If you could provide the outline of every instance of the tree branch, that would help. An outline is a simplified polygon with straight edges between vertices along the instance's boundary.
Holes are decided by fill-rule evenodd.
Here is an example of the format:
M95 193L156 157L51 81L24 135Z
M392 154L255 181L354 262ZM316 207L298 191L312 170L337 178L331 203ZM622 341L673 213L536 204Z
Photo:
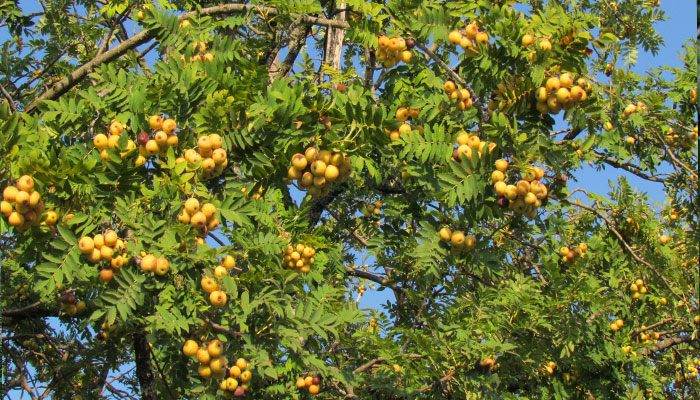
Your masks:
M685 343L689 343L694 341L698 342L698 339L693 339L693 335L685 335L671 338L664 340L658 343L652 347L640 349L640 355L647 357L655 353L680 344Z
M601 160L607 164L612 166L618 168L625 170L643 179L648 180L653 182L657 182L664 183L665 180L652 175L649 175L643 172L642 172L641 168L631 164L619 162L612 159L608 158L602 154L594 151L592 154L597 158Z
M63 79L56 83L53 87L37 98L27 107L26 112L34 112L37 108L38 104L46 100L54 100L71 89L80 82L96 67L102 64L110 62L131 50L150 40L154 37L154 32L144 29L132 37L84 64ZM180 21L197 15L204 16L224 15L242 11L256 11L262 14L278 15L279 11L274 7L244 4L225 4L202 9L198 12L194 11L177 16ZM322 25L348 29L349 24L344 21L315 17L305 15L289 14L291 16L300 18L301 22L317 25Z

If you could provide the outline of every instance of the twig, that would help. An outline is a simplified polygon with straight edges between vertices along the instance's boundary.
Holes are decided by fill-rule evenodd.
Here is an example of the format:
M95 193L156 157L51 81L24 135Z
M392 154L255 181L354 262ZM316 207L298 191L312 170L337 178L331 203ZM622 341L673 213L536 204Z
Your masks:
M14 114L15 113L17 112L16 107L14 103L14 101L10 94L6 91L4 87L0 83L0 91L7 100L8 100L10 108Z
M241 337L242 336L241 332L231 330L211 321L210 319L205 319L205 323L206 322L215 330L231 336Z
M612 222L594 208L577 202L569 201L569 204L582 208L591 212L600 218L604 220L607 226L618 238L622 243L625 248L632 256L637 261L645 265L661 279L674 296L681 299L681 297L672 287L665 277L659 273L657 269L649 263L637 255L635 251L632 249L612 223Z
M152 39L156 33L145 29L132 37L84 64L67 76L56 83L53 87L37 98L27 107L26 112L34 112L38 104L45 100L53 100L65 93L84 79L95 67L114 60L129 51ZM279 11L274 7L269 7L252 4L224 4L186 13L177 17L180 21L197 15L204 16L224 15L236 12L253 10L262 13L278 15ZM317 25L322 25L348 29L349 24L345 21L295 14L288 14L293 17L299 17L302 22Z
M363 372L375 365L386 361L386 358L380 356L366 363L355 369L352 373L355 374ZM401 357L412 359L419 359L425 356L418 354L409 354L407 355Z
M646 327L643 329L638 329L632 332L630 336L632 338L636 336L645 331L650 330L658 326L662 325L671 321L673 321L673 318L670 318L666 319Z

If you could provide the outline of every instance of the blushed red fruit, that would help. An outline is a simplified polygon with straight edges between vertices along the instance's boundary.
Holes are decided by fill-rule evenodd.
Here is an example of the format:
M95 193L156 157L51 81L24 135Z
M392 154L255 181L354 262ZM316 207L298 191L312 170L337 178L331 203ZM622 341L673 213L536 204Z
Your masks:
M504 197L500 197L497 201L497 205L501 208L505 209L506 208L509 206L509 201L508 199Z
M336 90L342 93L346 93L348 86L342 83L338 83L336 87Z
M145 146L149 139L150 139L150 135L146 132L140 132L137 136L137 141L139 145L144 146Z
M74 304L76 301L76 297L74 295L70 294L68 295L66 295L66 300L63 302L70 304Z
M321 381L321 378L318 376L314 376L312 379L312 384L315 385L320 385Z
M237 397L245 397L245 391L240 385L239 388L238 386L234 392L234 396Z
M103 332L99 332L97 335L97 338L101 340L104 340L105 338L105 336Z
M407 39L406 40L406 46L408 49L412 49L414 48L416 43L414 39L413 38L409 38Z

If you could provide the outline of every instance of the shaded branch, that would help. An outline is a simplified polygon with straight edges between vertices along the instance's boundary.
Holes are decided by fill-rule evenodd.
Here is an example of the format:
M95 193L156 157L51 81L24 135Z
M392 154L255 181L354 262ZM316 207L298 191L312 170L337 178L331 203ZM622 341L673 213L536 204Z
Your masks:
M647 348L640 349L639 353L643 356L649 356L655 353L672 347L680 344L694 342L692 341L698 342L698 339L693 339L693 335L685 335L671 338L658 342L655 346Z
M36 111L38 104L46 100L54 100L62 95L79 83L95 68L100 65L114 60L131 50L154 38L154 32L144 29L132 37L84 64L58 82L50 89L34 100L27 108L27 113ZM196 16L206 16L223 15L243 11L256 11L262 14L279 15L278 10L274 7L243 4L224 4L222 5L205 8L180 15L177 19L182 20ZM290 16L297 17L303 22L310 24L330 26L342 28L349 28L348 22L304 15L290 14Z

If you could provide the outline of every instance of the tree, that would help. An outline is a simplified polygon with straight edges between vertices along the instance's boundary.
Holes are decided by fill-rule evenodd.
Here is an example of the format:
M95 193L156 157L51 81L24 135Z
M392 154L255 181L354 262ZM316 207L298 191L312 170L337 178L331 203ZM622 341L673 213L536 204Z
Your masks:
M49 0L35 13L26 13L13 1L0 2L0 26L11 34L0 52L0 165L2 190L2 329L4 398L23 392L33 398L214 398L218 397L364 399L443 398L687 398L698 396L698 308L697 63L692 37L681 55L683 68L663 67L641 75L631 72L642 49L654 53L664 44L653 24L666 16L657 1L448 1L281 1L250 4L180 1L153 3ZM587 163L606 180L610 171L620 176L607 193L597 194L571 184ZM627 183L629 175L664 189L665 204L652 206L648 195ZM361 296L385 292L390 300L377 309L359 309Z

